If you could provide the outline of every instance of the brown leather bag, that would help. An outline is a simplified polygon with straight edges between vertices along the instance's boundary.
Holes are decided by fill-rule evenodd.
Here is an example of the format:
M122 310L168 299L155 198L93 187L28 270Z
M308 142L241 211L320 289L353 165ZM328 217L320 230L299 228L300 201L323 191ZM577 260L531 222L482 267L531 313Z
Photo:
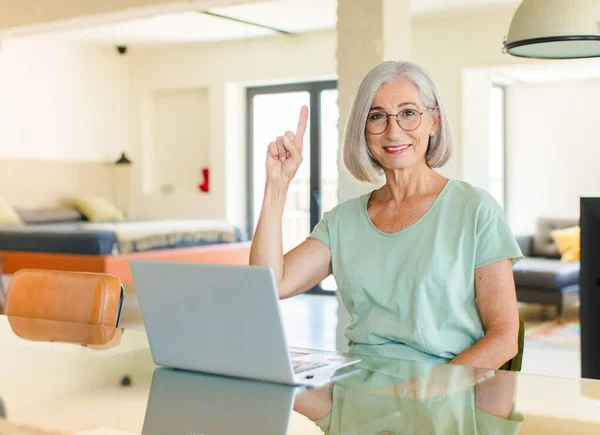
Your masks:
M88 273L30 269L23 269L13 275L8 286L4 310L5 316L41 319L62 322L79 323L112 327L117 327L123 298L123 288L119 279L113 275L98 273Z

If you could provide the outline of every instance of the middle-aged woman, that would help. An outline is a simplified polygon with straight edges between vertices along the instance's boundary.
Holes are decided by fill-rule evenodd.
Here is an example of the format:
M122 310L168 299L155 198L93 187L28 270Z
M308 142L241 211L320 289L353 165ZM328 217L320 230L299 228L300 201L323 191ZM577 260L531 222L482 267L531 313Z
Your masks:
M266 183L263 204L251 249L250 264L271 267L275 273L280 298L285 298L304 293L333 272L343 303L352 317L345 330L350 352L497 369L517 354L519 324L512 265L521 258L521 253L500 206L488 193L465 182L446 178L433 169L445 165L451 153L451 137L447 120L436 86L422 68L410 62L384 62L371 69L360 85L347 120L342 153L344 166L357 181L383 185L369 193L342 203L327 213L306 240L284 255L282 247L282 215L288 188L302 160L302 144L309 111L303 106L296 133L289 131L268 145L266 161Z

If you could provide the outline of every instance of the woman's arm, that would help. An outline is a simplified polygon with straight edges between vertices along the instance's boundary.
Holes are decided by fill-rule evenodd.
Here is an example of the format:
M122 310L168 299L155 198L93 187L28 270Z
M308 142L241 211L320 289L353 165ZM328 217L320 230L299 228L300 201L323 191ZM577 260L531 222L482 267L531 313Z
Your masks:
M475 407L487 413L506 420L510 419L513 413L513 409L516 385L517 376L516 372L498 371L491 378L479 383L475 387Z
M519 317L512 268L512 263L510 259L506 259L483 266L475 270L475 287L477 303L484 329L484 337L475 344L450 361L451 364L467 365L481 368L498 369L517 354L518 350Z
M280 298L285 299L308 291L327 277L332 273L331 254L330 248L322 242L315 239L309 238L295 248L285 254L284 259L283 271L284 271L282 279L278 286Z
M331 257L329 247L316 239L308 239L284 256L282 244L282 224L284 207L289 186L292 181L302 160L303 138L308 120L308 107L302 107L296 133L289 131L269 144L266 159L266 182L263 203L256 230L252 241L249 261L250 265L270 267L274 272L280 298L290 297L308 290L325 278L331 273Z
M307 390L295 396L293 409L313 421L321 419L331 413L332 407L332 385L328 385L326 386Z

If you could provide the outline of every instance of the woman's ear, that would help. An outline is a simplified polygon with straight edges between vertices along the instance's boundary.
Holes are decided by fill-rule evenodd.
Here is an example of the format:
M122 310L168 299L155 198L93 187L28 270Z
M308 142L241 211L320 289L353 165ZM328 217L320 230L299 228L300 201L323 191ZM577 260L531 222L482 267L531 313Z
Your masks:
M438 132L440 125L441 120L439 106L436 106L433 112L432 119L433 117L433 129L431 133L435 134Z

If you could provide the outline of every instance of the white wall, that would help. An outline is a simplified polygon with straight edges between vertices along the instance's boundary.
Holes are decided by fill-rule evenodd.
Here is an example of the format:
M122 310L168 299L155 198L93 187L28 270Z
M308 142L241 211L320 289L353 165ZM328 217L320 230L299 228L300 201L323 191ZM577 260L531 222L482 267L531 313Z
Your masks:
M245 163L246 159L244 93L243 86L279 82L290 82L314 79L329 79L335 72L335 32L328 31L292 36L281 36L249 40L185 46L130 49L131 73L131 148L133 159L143 164L133 166L132 213L133 218L154 218L166 207L175 207L183 213L185 218L227 219L238 225L245 225L246 179ZM211 180L210 193L197 193L164 195L145 192L144 185L152 182L149 172L150 163L144 153L152 141L152 94L161 91L207 87L210 100L210 122L207 142ZM193 152L182 146L173 151L184 154Z
M122 150L128 150L128 73L127 60L119 56L114 48L52 41L40 38L5 40L0 47L0 159L21 159L87 161L108 161L117 159Z
M520 234L533 232L537 217L554 217L579 218L579 196L584 195L600 195L600 139L597 134L597 125L600 118L600 109L597 104L600 99L600 80L562 83L512 85L507 90L507 190L509 219L515 233Z
M190 217L215 218L227 218L241 224L245 218L245 149L242 111L232 111L224 101L240 103L240 88L244 83L304 80L308 78L328 78L336 74L335 56L336 36L335 31L324 31L305 35L164 48L131 49L129 54L132 70L131 117L131 143L136 161L141 161L144 147L151 139L149 120L152 110L149 95L158 90L201 87L208 87L211 97L210 151L212 186L211 193L185 197ZM445 104L455 140L454 154L448 165L439 171L445 175L461 179L464 162L462 158L462 76L463 68L523 62L501 53L502 39L507 30L515 8L510 7L417 19L413 22L413 60L426 68L438 86ZM150 217L169 200L171 204L185 200L143 194L142 183L144 168L137 165L135 175L133 217Z
M487 140L487 130L481 132L476 123L463 125L463 104L475 105L474 111L485 110L487 115L487 108L479 107L481 93L475 92L472 100L463 101L463 92L469 92L473 83L463 82L463 70L467 68L535 62L516 58L502 53L502 41L507 32L516 7L484 9L460 14L418 19L413 24L413 60L427 70L438 87L447 113L454 139L454 152L450 162L439 171L446 176L454 178L463 178L464 172L475 165L481 165L483 156L478 153L463 155L467 135L471 138L470 147L477 147L479 142ZM482 90L487 98L487 89Z
M209 147L205 146L209 143L209 97L207 89L201 88L192 89L154 92L152 100L154 110L153 115L153 139L149 157L152 161L151 170L151 184L146 186L144 191L154 193L166 190L195 192L201 179L201 168L207 165L209 161ZM183 154L179 149L184 149Z
M486 68L470 68L463 71L462 94L462 104L463 108L461 121L462 143L460 159L461 167L461 179L481 188L489 190L489 139L490 122L489 101L489 89L493 86L492 75Z
M244 111L230 109L244 100L243 86L249 84L331 78L336 74L335 54L336 38L334 30L290 37L284 36L240 41L141 49L132 46L126 56L120 58L112 48L85 48L48 42L40 55L40 47L17 48L4 41L0 62L10 54L13 60L11 69L0 68L0 105L3 123L0 144L19 142L19 146L1 147L11 157L46 158L82 160L111 160L121 149L130 150L134 161L132 181L132 218L156 218L166 209L186 210L187 217L225 218L242 225L245 219L245 157ZM455 153L449 164L439 171L450 177L461 178L463 165L468 165L469 158L462 158L462 72L465 67L514 63L518 61L501 53L501 42L510 22L514 8L463 13L458 15L416 19L413 24L413 59L428 70L440 89L455 138ZM152 96L154 92L207 87L210 98L209 166L211 170L211 192L207 194L195 193L177 197L144 193L144 186L151 182L147 169L151 163L143 150L152 144ZM130 97L114 92L117 87L126 88L129 73ZM26 75L33 68L46 71L44 75ZM130 132L124 115L124 111L129 113ZM17 77L24 83L16 90ZM28 52L27 61L18 61Z

